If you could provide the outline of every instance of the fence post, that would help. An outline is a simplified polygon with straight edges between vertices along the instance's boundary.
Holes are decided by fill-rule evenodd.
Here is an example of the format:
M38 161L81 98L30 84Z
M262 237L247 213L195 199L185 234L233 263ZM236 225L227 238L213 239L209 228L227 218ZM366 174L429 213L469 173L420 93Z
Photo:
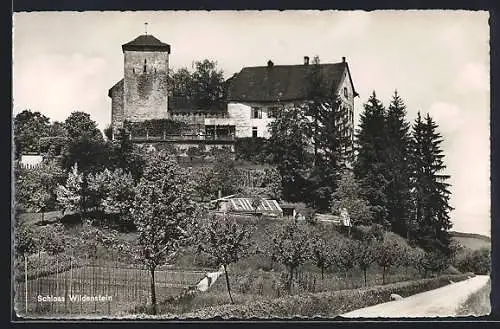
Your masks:
M137 270L135 264L133 264L132 269L133 269L134 279L134 299L137 300Z
M40 270L39 272L41 261L41 249L39 249L38 254L38 265L36 273L37 273L36 278L36 284L37 296L40 295L41 295L41 289L40 274ZM38 298L36 298L36 312L40 311L39 310L39 305Z
M70 257L70 264L69 281L69 293L72 298L72 287L73 289L72 282L73 278L72 271L72 264L73 252L72 250ZM72 301L70 298L70 314L72 314Z
M27 276L28 278L27 271L28 268L27 263L28 259L26 254L24 255L25 267L25 312L26 316L28 313L28 283Z
M93 279L92 292L92 296L95 296L96 290L96 272L95 270L96 260L94 257L93 262L92 271ZM97 310L97 303L98 302L94 301L94 314Z
M109 298L110 294L111 278L111 269L108 261L107 263L108 281L106 288L107 293L106 294L108 306L108 314L111 315L110 304Z
M59 297L59 279L58 258L58 254L56 254L56 291L55 295ZM59 308L58 306L58 302L55 303L56 312L58 312Z
M68 312L68 306L67 308L68 300L68 282L67 278L68 274L66 270L64 273L64 296L65 312Z

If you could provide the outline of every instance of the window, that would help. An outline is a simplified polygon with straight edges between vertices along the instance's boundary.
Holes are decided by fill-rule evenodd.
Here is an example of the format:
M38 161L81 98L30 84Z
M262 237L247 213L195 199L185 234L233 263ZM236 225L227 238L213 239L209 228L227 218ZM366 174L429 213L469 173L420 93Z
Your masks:
M262 109L258 107L254 107L256 108L252 108L252 118L255 119L262 119Z
M147 62L145 58L144 61L143 72L146 73L146 66Z
M343 89L344 97L348 98L346 97L348 97L348 92L347 87L344 87Z
M257 138L258 136L258 132L257 134L258 130L257 132L257 127L253 127L252 130L252 136L253 138Z

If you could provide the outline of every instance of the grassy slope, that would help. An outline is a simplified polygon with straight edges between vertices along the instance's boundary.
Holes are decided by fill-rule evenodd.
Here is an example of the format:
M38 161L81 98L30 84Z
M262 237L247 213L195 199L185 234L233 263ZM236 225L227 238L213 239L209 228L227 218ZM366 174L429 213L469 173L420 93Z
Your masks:
M457 311L457 316L470 316L472 315L477 316L481 316L490 314L491 310L490 300L491 284L491 280L489 280L487 284L482 288L478 291L468 297L468 298L463 305L461 305Z
M468 233L454 232L450 232L453 239L465 247L472 250L476 250L484 247L491 248L491 239L488 237L483 235Z

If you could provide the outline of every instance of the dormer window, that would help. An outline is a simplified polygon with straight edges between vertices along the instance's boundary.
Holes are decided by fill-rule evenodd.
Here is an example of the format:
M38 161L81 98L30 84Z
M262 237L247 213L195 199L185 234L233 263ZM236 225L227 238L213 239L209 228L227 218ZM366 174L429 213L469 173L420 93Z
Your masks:
M146 67L147 61L145 58L144 60L143 73L146 73Z

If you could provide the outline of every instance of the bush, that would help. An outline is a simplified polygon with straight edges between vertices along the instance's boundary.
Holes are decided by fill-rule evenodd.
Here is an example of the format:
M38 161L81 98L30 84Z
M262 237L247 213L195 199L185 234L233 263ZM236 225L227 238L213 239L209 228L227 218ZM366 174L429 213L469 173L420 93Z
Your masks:
M455 267L462 272L472 272L476 274L484 275L489 273L491 269L491 253L489 248L483 248L470 252L469 252L464 256L460 258L456 261Z
M238 138L235 143L235 152L237 160L243 160L255 163L265 163L269 161L271 155L268 150L267 141L265 138L260 137L256 138L250 137L248 138Z
M298 316L307 317L333 317L357 309L389 301L391 294L398 294L405 297L444 286L449 284L449 280L460 281L467 279L470 274L447 276L431 279L426 279L358 289L289 296L237 305L226 305L208 308L194 312L183 314L184 318L207 318L220 317L224 319L235 318L251 318L255 317L264 318L277 317L281 318Z

